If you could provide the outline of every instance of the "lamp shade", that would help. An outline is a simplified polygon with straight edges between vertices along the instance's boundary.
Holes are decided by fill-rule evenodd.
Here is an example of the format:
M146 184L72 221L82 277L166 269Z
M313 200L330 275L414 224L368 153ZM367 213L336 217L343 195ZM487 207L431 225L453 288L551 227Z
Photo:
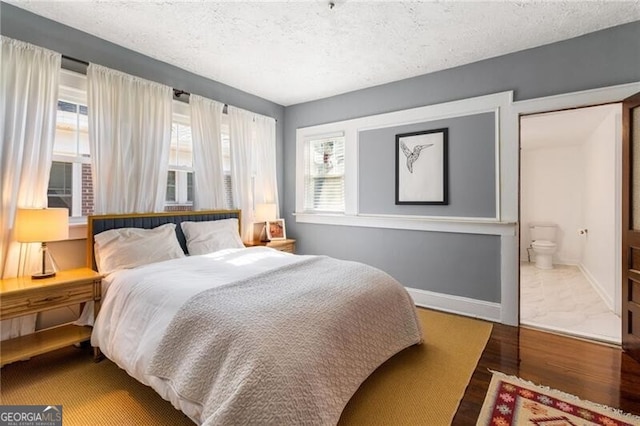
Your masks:
M257 204L255 211L255 222L264 222L274 220L277 218L276 204L265 203L267 204Z
M48 208L42 209L20 208L17 211L15 226L15 235L18 242L30 243L31 242L43 242L63 240L68 238L68 209L64 208Z

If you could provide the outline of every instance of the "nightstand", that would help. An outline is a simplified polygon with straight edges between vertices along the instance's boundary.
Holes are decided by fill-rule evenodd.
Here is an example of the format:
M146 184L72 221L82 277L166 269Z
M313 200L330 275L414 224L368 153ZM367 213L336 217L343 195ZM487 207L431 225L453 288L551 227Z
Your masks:
M0 319L2 320L49 310L71 305L82 304L89 301L95 301L94 313L97 315L101 298L101 275L88 268L81 268L57 272L56 277L32 280L29 276L0 280ZM19 337L3 341L0 347L0 365L2 365L41 354L90 339L92 327L83 327L70 324L64 324Z
M244 243L246 247L261 246L265 246L270 247L283 252L295 253L295 244L296 240L292 239L286 239L282 240L273 240L268 242L256 241Z

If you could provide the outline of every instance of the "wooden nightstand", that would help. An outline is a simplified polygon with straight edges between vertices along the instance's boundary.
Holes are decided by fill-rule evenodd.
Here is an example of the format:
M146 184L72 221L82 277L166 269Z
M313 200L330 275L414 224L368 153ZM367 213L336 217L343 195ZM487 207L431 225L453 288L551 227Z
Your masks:
M295 241L297 240L291 239L286 239L284 240L275 240L267 242L256 241L245 243L246 248L247 247L260 246L264 246L271 247L277 250L291 253L295 253Z
M33 280L29 277L21 277L10 279L0 280L0 316L1 320L44 311L71 305L81 304L90 301L96 302L94 311L97 316L101 296L101 275L87 267L58 272L55 277ZM92 327L81 327L70 324L66 324L35 332L31 334L3 341L0 347L0 365L2 365L41 354L90 339Z

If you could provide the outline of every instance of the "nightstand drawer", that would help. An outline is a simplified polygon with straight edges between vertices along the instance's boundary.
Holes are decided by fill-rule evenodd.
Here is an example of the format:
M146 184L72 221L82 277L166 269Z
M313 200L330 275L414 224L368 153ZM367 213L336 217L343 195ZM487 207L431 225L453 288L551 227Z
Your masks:
M296 239L285 239L283 240L273 240L266 242L259 241L247 242L245 244L246 247L265 246L270 247L279 251L291 253L295 253L295 247Z
M291 253L295 253L295 243L291 242L290 242L279 245L276 245L270 246L280 251L285 252Z
M19 292L15 294L5 294L0 301L1 310L0 319L24 315L43 311L84 302L94 299L94 287L92 282L87 282L83 283L72 283L57 285L52 288L35 288L29 291Z

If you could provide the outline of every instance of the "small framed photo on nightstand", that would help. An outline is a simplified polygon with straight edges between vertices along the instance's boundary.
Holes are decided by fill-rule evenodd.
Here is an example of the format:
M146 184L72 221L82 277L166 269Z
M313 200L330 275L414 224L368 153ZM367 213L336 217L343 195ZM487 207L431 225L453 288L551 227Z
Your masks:
M285 223L284 219L278 219L274 220L268 221L266 226L267 236L269 240L282 240L286 239Z

